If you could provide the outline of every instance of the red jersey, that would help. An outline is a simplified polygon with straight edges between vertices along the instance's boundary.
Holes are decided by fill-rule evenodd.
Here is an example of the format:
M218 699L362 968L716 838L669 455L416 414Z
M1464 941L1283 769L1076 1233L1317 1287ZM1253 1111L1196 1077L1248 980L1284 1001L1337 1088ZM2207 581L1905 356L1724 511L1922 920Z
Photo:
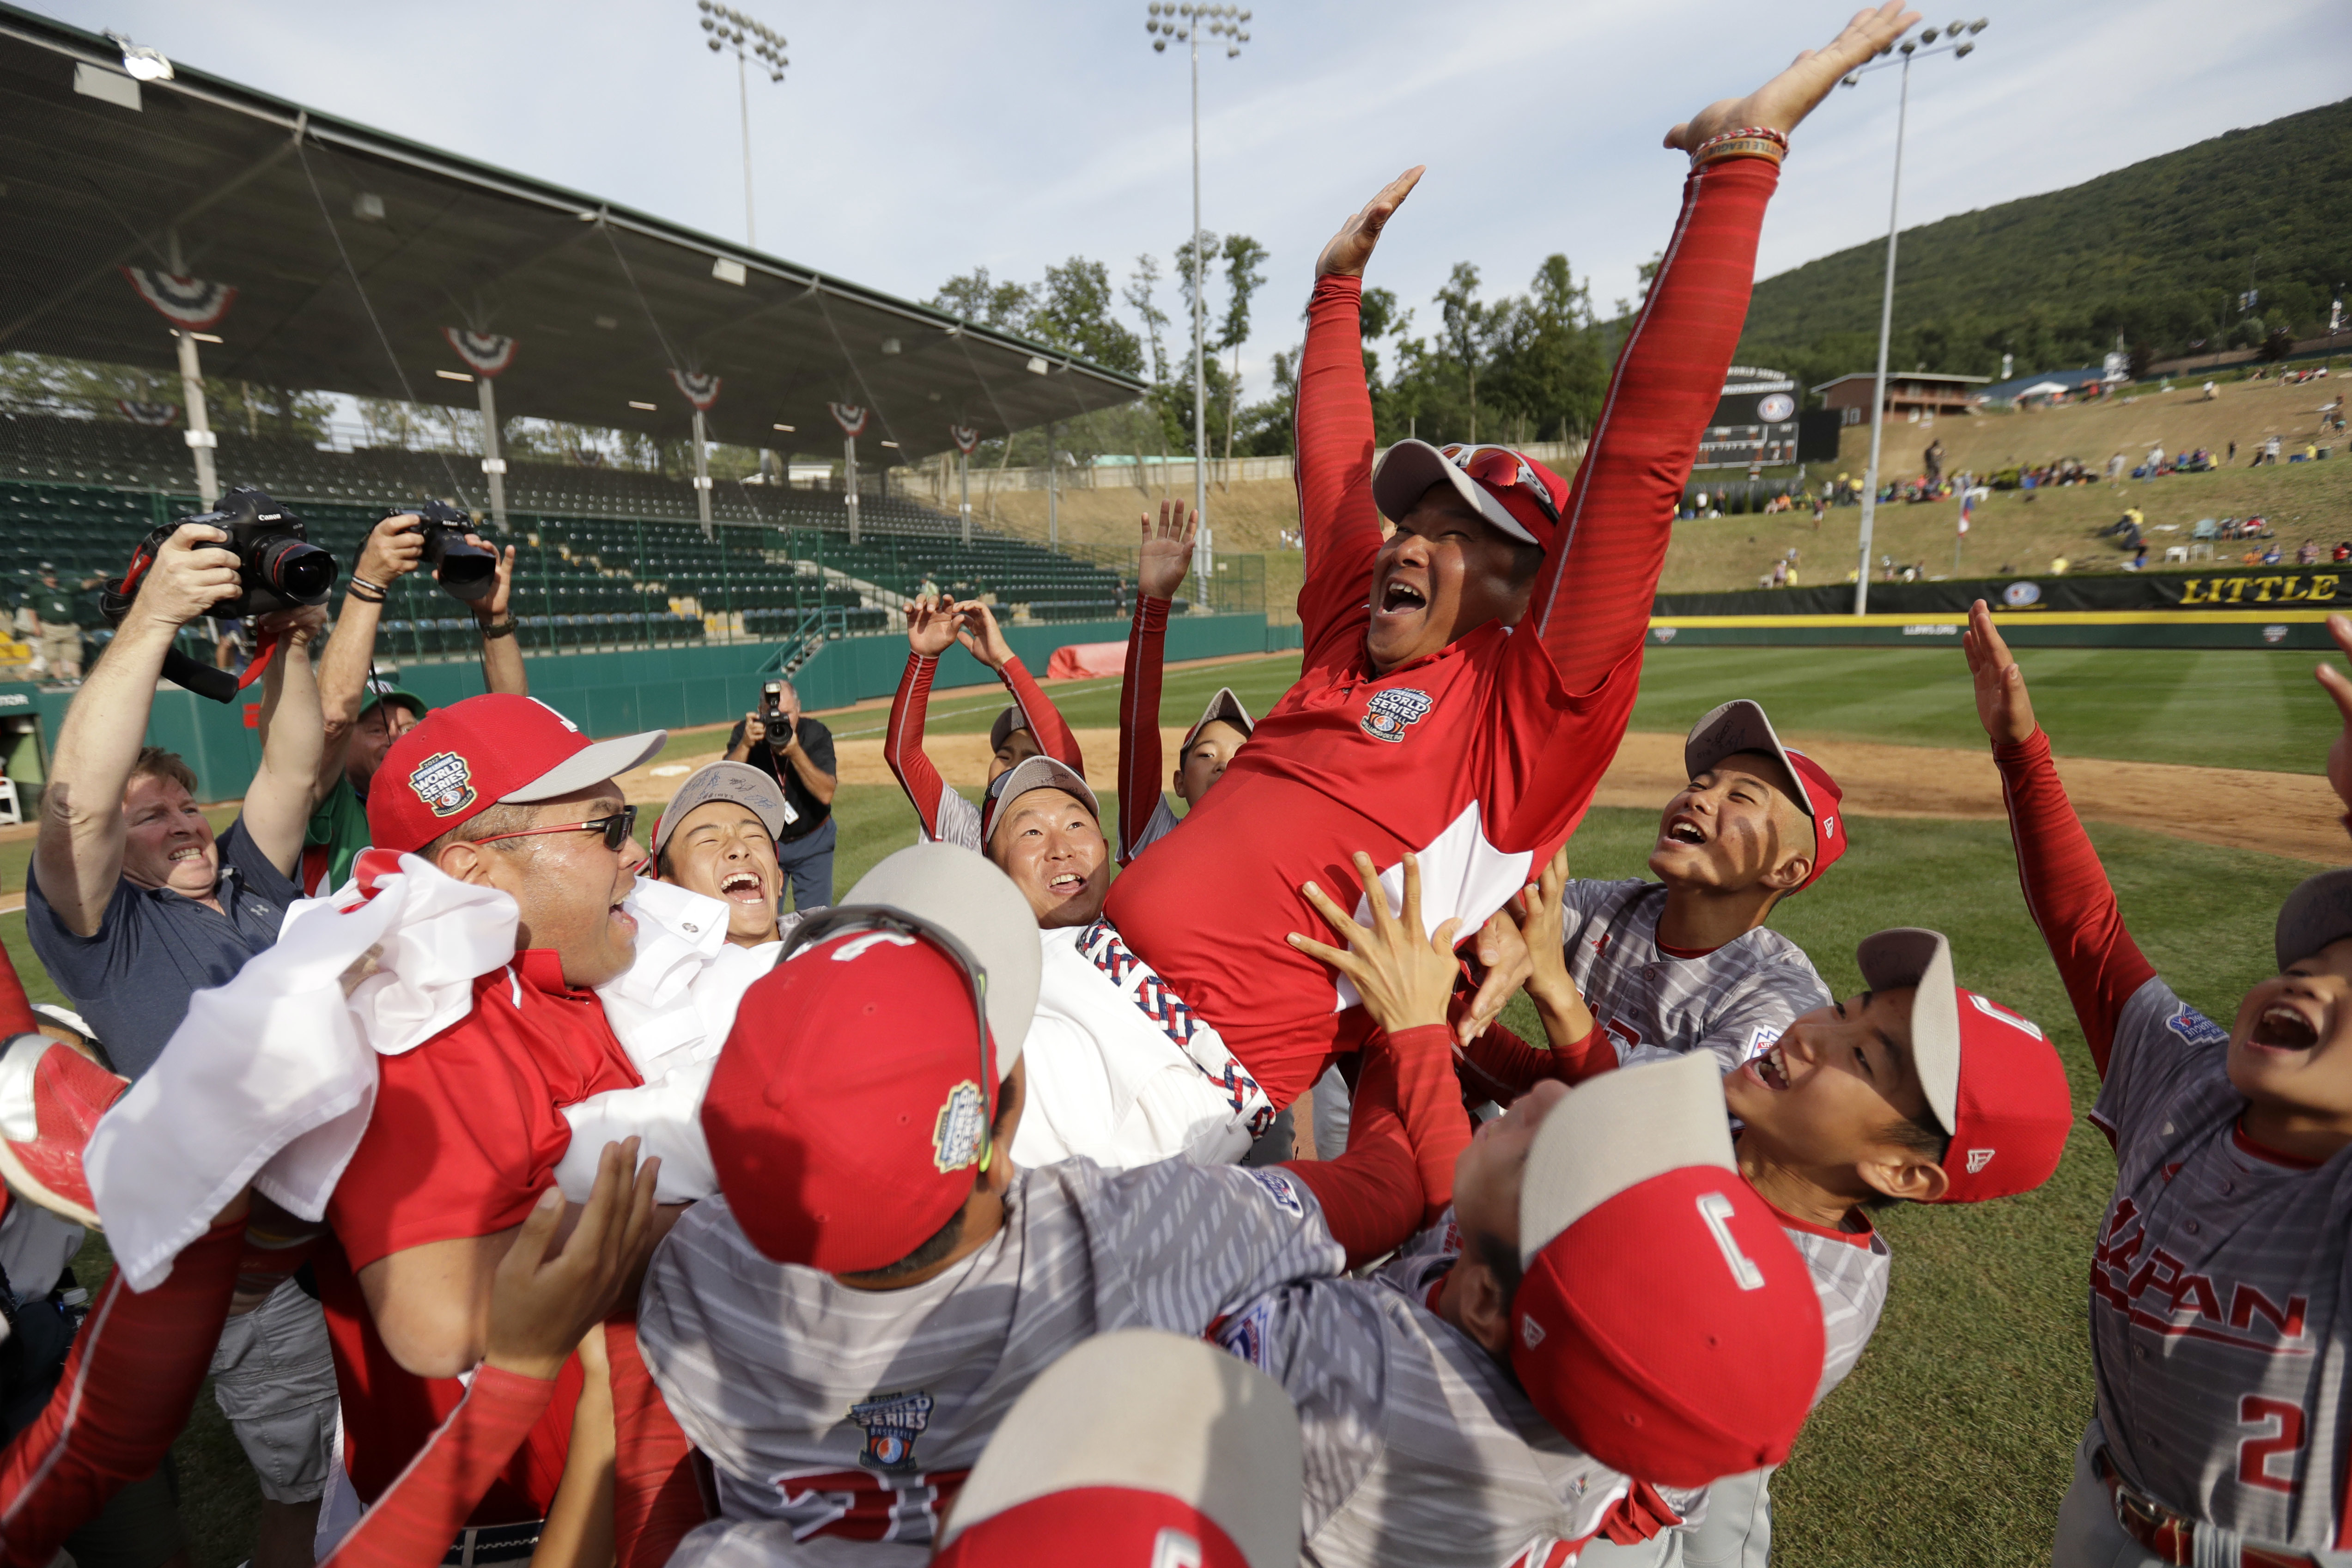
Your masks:
M1380 674L1364 648L1374 559L1383 540L1371 490L1374 426L1360 352L1359 279L1323 278L1314 289L1299 378L1297 462L1307 574L1299 598L1305 670L1176 835L1114 881L1106 911L1129 946L1221 1035L1277 1107L1289 1104L1367 1026L1325 965L1288 947L1285 933L1324 931L1298 888L1310 879L1328 890L1355 887L1350 854L1369 852L1398 896L1403 853L1420 855L1427 923L1460 916L1465 934L1495 911L1573 831L1618 746L1637 691L1643 637L1676 504L1744 324L1759 231L1778 166L1747 159L1716 163L1690 175L1674 237L1614 371L1599 422L1524 617L1515 629L1490 622L1422 660Z
M593 992L567 987L555 952L532 949L475 981L473 1008L465 1018L410 1052L379 1058L380 1086L369 1127L329 1203L327 1217L341 1247L324 1250L316 1264L342 1394L345 1458L355 1490L371 1502L385 1490L465 1396L458 1379L422 1379L403 1370L386 1351L359 1288L356 1272L391 1253L437 1241L492 1235L521 1224L572 1139L560 1109L606 1089L635 1087L642 1082ZM554 1400L473 1516L475 1524L541 1519L560 1479L581 1378L577 1359L566 1363Z

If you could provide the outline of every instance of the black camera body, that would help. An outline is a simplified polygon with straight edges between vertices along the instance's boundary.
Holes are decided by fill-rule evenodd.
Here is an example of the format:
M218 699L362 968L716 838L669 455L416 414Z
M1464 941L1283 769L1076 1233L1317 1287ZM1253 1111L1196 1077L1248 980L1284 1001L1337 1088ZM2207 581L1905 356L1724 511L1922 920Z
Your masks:
M782 725L785 717L782 700L782 683L772 681L763 683L760 713L761 722L772 732Z
M236 487L224 493L213 511L184 516L153 529L134 553L131 569L123 578L107 585L100 605L109 621L119 624L135 597L140 579L161 548L179 528L192 524L218 528L229 537L219 547L236 555L242 587L237 597L217 604L207 613L216 619L236 619L326 603L339 570L332 554L309 542L303 521L257 488Z
M420 520L415 530L422 538L425 563L433 569L442 588L461 602L477 603L491 593L499 558L497 551L468 543L465 536L474 529L469 515L442 501L430 499L413 507L386 512L386 518L412 512Z

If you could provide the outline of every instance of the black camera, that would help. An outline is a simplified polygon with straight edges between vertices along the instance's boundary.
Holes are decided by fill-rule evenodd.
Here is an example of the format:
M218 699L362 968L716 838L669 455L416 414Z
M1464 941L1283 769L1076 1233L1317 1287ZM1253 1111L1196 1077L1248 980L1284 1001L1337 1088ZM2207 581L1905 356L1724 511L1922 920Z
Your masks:
M131 569L122 579L108 584L100 605L109 620L118 624L134 599L141 579L159 551L179 528L194 523L221 530L229 537L218 546L236 555L241 581L239 595L213 606L207 613L217 619L235 619L326 603L339 570L331 553L309 542L303 521L258 489L239 486L226 492L211 512L180 517L152 531L134 553Z
M760 714L761 723L772 731L782 726L785 718L782 682L771 681L763 684Z
M412 512L420 519L415 530L422 537L424 559L436 571L440 585L454 597L472 604L484 598L491 592L499 555L496 551L467 542L466 535L474 529L467 514L437 500L429 500L412 507L386 512L386 518Z

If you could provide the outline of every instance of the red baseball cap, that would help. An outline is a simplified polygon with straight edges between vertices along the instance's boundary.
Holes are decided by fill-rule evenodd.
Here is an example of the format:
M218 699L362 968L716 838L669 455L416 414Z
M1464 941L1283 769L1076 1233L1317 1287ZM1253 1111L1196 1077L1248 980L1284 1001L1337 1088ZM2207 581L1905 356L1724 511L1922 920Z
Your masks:
M2060 1057L2042 1030L2030 1020L1955 983L1948 942L1939 931L1897 927L1864 939L1856 952L1865 984L1874 991L1915 986L1911 1023L1912 1055L1930 1109L1952 1141L1944 1164L1950 1184L1940 1203L1977 1202L2032 1191L2055 1172L2074 1121L2069 1086Z
M1813 820L1817 843L1813 864L1806 879L1793 892L1809 888L1845 852L1848 841L1842 806L1842 789L1820 763L1803 752L1783 746L1760 704L1748 700L1734 700L1717 707L1700 719L1685 738L1686 775L1695 778L1738 752L1759 752L1778 758L1796 785L1795 803Z
M1717 1064L1696 1053L1670 1061L1619 1068L1572 1090L1548 1112L1530 1146L1519 1203L1522 1280L1514 1300L1511 1361L1531 1401L1558 1431L1604 1464L1652 1484L1691 1487L1783 1461L1809 1411L1822 1370L1825 1337L1822 1312L1808 1267L1768 1205L1737 1172Z
M977 1173L1006 1152L991 1146L1000 1086L1016 1061L1036 1004L1042 953L1028 901L999 869L968 849L931 843L902 850L877 864L835 909L814 916L793 933L785 958L745 992L699 1113L719 1186L749 1239L767 1258L836 1274L872 1271L902 1259L939 1231L969 1197Z
M561 796L615 776L654 756L667 741L666 730L593 742L556 710L533 698L495 693L472 698L430 712L392 744L369 790L368 818L373 846L412 853L496 804L528 804Z
M1087 1568L1108 1563L1187 1564L1201 1568L1290 1568L1298 1562L1302 1511L1303 1452L1298 1418L1288 1394L1267 1374L1200 1341L1154 1330L1129 1330L1083 1340L1035 1379L1008 1411L966 1480L949 1514L935 1563L968 1568Z
M1392 521L1403 518L1433 485L1445 484L1496 528L1516 539L1549 549L1559 531L1570 489L1568 482L1551 469L1510 447L1451 444L1442 447L1412 438L1390 447L1372 478L1374 498L1380 511Z

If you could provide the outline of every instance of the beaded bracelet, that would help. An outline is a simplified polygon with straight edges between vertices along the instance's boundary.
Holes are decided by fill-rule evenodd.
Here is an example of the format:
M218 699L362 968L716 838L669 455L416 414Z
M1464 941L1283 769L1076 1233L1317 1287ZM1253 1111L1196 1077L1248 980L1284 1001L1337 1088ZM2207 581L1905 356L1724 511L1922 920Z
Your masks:
M1696 168L1711 163L1735 157L1754 157L1766 159L1777 164L1782 161L1789 147L1785 134L1770 127L1746 127L1714 136L1702 142L1692 153L1692 167Z
M382 586L353 575L349 581L348 588L352 596L370 604L380 605L386 602L386 590Z

